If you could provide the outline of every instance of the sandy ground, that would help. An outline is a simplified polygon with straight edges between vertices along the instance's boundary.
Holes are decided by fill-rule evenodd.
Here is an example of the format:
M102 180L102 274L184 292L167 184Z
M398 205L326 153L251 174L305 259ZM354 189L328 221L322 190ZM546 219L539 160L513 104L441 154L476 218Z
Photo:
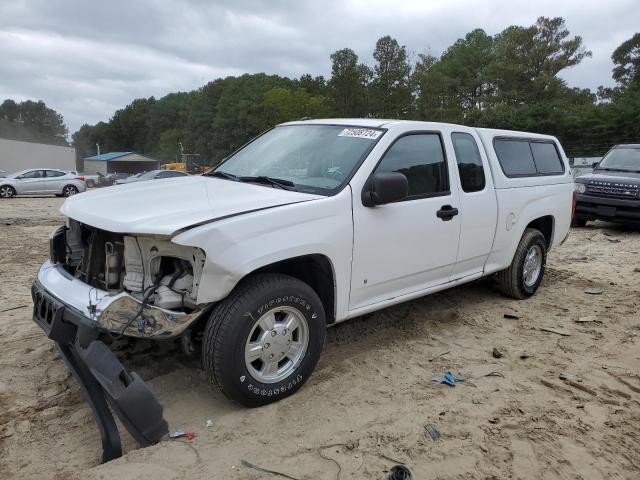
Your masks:
M298 394L276 404L250 411L231 403L208 384L196 361L181 354L175 346L139 343L118 352L127 366L139 372L162 401L170 427L197 431L198 437L190 442L164 441L150 448L138 449L134 441L124 433L125 457L101 466L98 432L80 392L52 345L31 320L29 288L38 265L46 258L48 233L61 221L57 210L62 200L53 198L6 199L0 203L1 250L0 315L0 471L3 479L149 479L244 479L281 478L246 466L246 462L299 479L383 479L393 463L406 463L418 479L455 478L560 478L565 479L640 478L640 232L598 223L573 231L569 240L550 255L546 277L537 295L526 301L507 300L497 294L488 280L443 292L330 328L325 349L315 374ZM450 370L467 378L454 388L432 382L431 376ZM424 433L429 423L442 433L437 442ZM600 296L584 293L590 286L604 290ZM491 353L496 347L506 355L496 360ZM208 418L215 426L206 428Z

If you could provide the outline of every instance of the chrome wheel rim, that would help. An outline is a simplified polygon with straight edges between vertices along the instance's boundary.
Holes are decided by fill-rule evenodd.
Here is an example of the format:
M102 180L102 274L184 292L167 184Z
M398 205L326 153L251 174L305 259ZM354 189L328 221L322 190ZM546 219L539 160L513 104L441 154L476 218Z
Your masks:
M12 187L5 186L7 187L1 187L0 190L0 197L5 198L9 198L13 196L13 192L11 188Z
M309 341L309 328L306 319L302 313L295 308L287 306L279 306L267 312L254 322L245 346L245 364L248 371L255 380L264 383L275 383L283 380L292 374L304 359Z
M67 197L75 194L76 193L76 189L73 187L65 187L64 191L63 192L64 196L68 196Z
M528 251L525 258L523 269L523 278L524 284L528 287L532 287L537 282L541 272L543 256L541 247L537 245L533 245Z

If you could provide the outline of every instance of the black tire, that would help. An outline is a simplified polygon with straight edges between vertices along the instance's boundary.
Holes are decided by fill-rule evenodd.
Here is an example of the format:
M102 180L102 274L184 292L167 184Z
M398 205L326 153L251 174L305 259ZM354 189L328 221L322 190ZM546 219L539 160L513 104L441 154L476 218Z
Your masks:
M77 187L73 185L70 184L63 187L62 192L62 196L67 197L77 194L79 191Z
M588 221L585 217L580 217L576 215L573 219L572 226L581 228L585 227Z
M16 195L16 191L15 190L12 186L8 185L1 185L0 188L0 198L11 198L15 196Z
M231 294L214 308L206 326L203 342L203 364L209 378L227 397L249 407L255 407L271 403L295 393L307 380L315 368L324 344L326 332L325 314L321 300L309 285L291 276L274 273L265 273L250 276L238 284ZM245 360L245 347L253 332L257 321L266 313L281 307L290 307L303 315L306 321L308 340L306 351L296 368L285 378L273 383L263 382L253 376Z
M545 237L539 230L527 228L523 234L518 246L511 264L507 269L497 273L496 277L498 290L505 296L516 299L524 299L533 295L538 288L543 278L545 269L547 252L547 243ZM529 253L534 247L538 247L542 257L542 261L540 271L534 283L528 285L525 281L523 272L526 258Z

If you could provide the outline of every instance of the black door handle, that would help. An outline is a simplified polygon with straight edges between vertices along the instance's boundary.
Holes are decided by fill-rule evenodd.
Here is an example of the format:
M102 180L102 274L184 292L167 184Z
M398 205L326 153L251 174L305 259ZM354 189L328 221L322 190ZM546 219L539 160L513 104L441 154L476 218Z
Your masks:
M440 210L438 210L436 214L438 218L442 219L443 221L447 221L451 220L454 216L458 215L459 211L458 209L453 207L450 205L443 205Z

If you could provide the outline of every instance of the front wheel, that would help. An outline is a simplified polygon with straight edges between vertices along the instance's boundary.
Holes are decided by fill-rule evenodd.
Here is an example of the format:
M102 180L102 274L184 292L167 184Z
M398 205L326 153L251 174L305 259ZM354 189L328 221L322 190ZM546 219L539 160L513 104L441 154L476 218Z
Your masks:
M241 282L228 297L215 307L205 329L203 344L203 364L211 381L229 398L249 407L261 406L282 399L296 392L306 381L314 369L324 344L326 329L324 308L318 296L309 285L295 278L283 274L268 273L251 276Z
M545 268L547 251L547 245L545 237L539 230L528 228L525 231L520 241L511 264L507 269L497 273L497 281L498 289L506 296L517 299L524 299L533 295L538 288L542 280Z

